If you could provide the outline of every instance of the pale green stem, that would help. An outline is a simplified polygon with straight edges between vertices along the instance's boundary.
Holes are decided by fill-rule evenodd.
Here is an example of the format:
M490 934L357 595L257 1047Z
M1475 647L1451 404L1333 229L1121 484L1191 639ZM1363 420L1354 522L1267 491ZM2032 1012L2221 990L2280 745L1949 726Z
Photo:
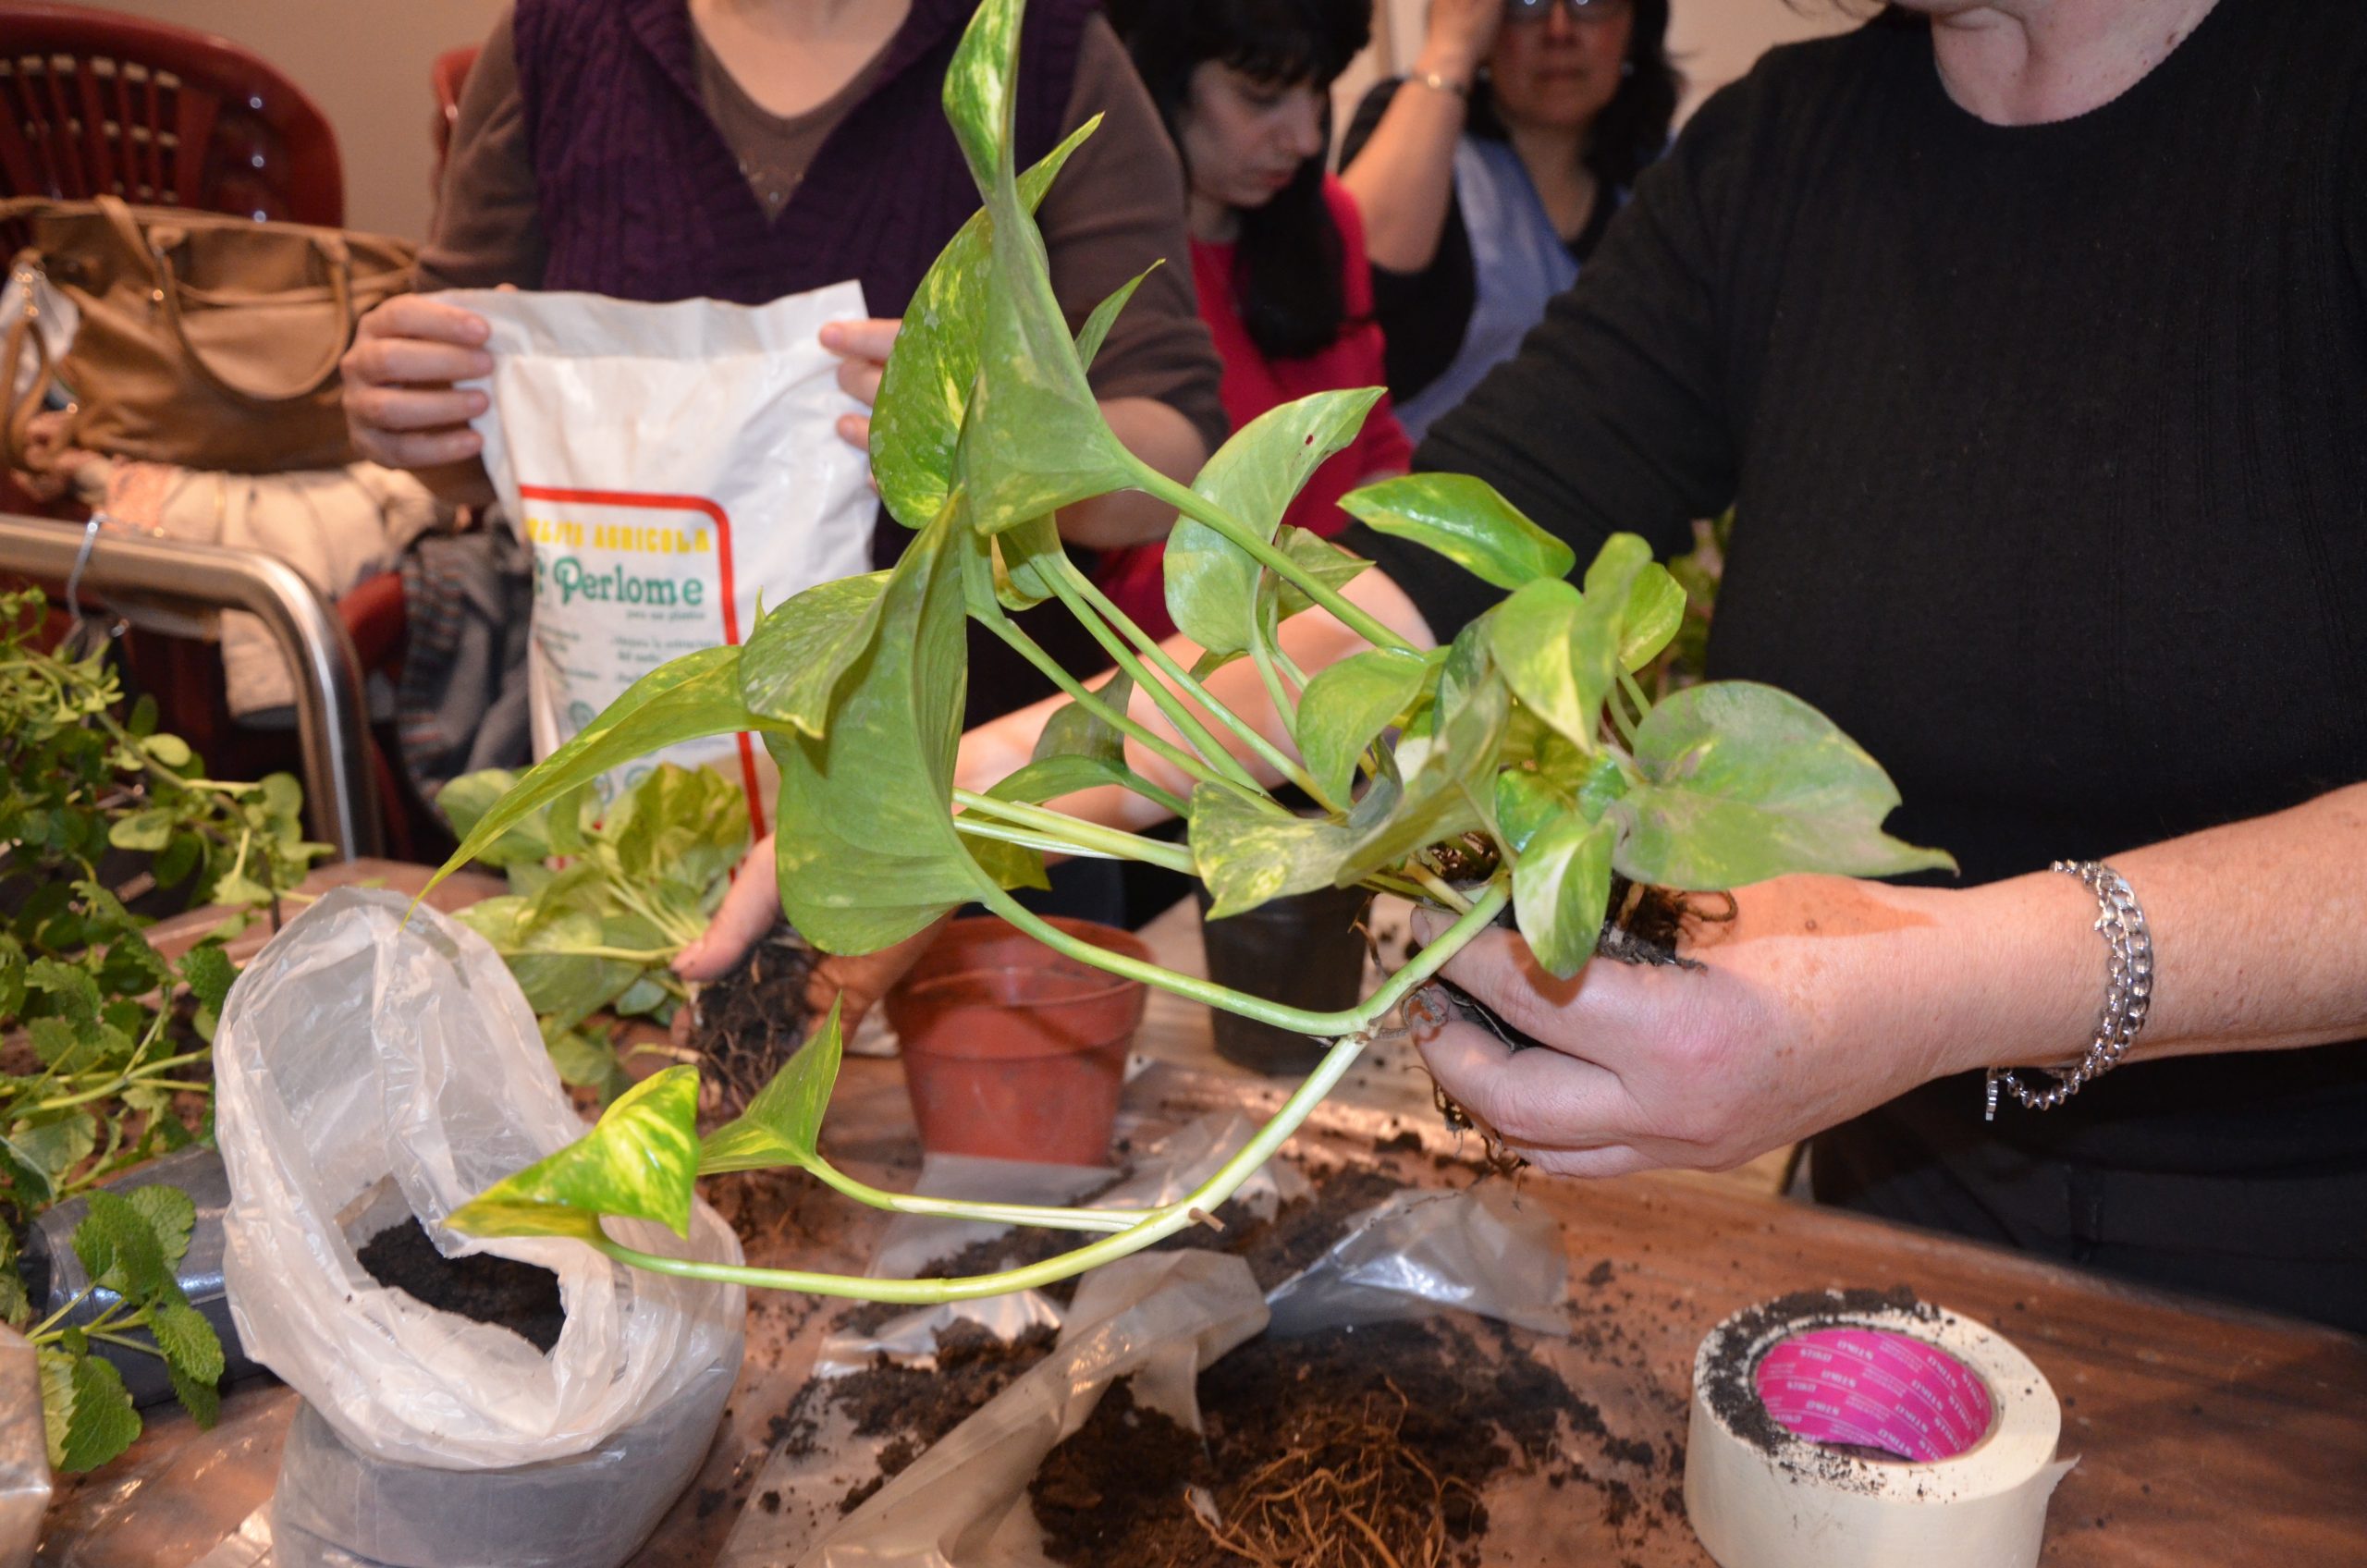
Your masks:
M1098 853L1104 857L1137 860L1189 873L1193 864L1187 848L1088 823L1047 808L957 789L952 791L953 802L966 810L1015 824L1058 841L1058 846Z
M1295 738L1297 723L1297 706L1279 674L1272 652L1261 636L1252 641L1251 656L1270 700L1288 730ZM1309 793L1329 812L1340 809L1322 791L1310 790Z
M70 1315L97 1287L93 1284L87 1284L46 1317L27 1331L25 1337L29 1340L37 1340Z
M611 891L627 909L647 920L662 933L680 946L688 946L704 935L704 926L678 918L669 918L666 913L644 900L627 880L619 878L611 884Z
M1143 490L1210 528L1305 593L1314 602L1374 645L1418 653L1408 642L1308 572L1286 554L1196 491L1143 464L1137 464Z
M1123 636L1140 649L1143 656L1171 680L1179 690L1216 717L1275 771L1319 801L1321 793L1304 766L1271 743L1257 728L1209 695L1197 680L1072 564L1064 563L1073 587Z
M865 1184L818 1158L803 1168L838 1192L867 1206L899 1213L958 1218L978 1221L1040 1228L1119 1232L1155 1217L1158 1211L1079 1208L963 1201L889 1192Z
M990 630L1088 712L1141 744L1196 780L1239 790L1242 786L1181 747L1155 733L1085 687L1005 616L986 622Z
M679 947L649 949L632 949L596 946L569 946L562 950L566 956L580 956L647 965L662 964L670 962L680 951ZM499 949L505 959L533 952L537 949Z
M110 1075L106 1082L95 1087L68 1096L51 1098L33 1105L26 1114L68 1109L110 1096L131 1085L153 1082L156 1075L173 1067L203 1059L209 1052L198 1051L159 1060L132 1071ZM167 1082L158 1086L174 1087L180 1085ZM202 1089L208 1085L196 1084L189 1086Z
M1612 717L1615 733L1613 740L1625 741L1632 749L1636 734L1636 722L1627 713L1619 692L1615 690L1607 693L1606 708Z
M1329 1038L1364 1031L1431 975L1500 913L1511 898L1508 883L1497 879L1456 923L1355 1008L1327 1013L1311 1012L1256 998L1084 941L1038 917L982 875L975 885L981 901L994 912L1062 954L1129 979L1134 979L1203 1004L1293 1032Z
M1221 744L1177 694L1152 675L1124 640L1097 615L1070 582L1056 571L1052 577L1053 587L1068 608L1115 662L1154 702L1207 765L1240 786L1254 790L1259 789L1254 776Z
M1418 869L1414 874L1414 879L1429 895L1457 913L1466 913L1472 908L1470 901L1436 874L1427 869Z
M1051 1284L1141 1250L1196 1223L1201 1216L1217 1208L1273 1156L1353 1064L1367 1041L1362 1032L1341 1037L1269 1122L1238 1153L1184 1200L1152 1213L1117 1233L1043 1262L995 1274L936 1280L897 1280L697 1262L646 1254L603 1236L590 1243L619 1261L657 1273L761 1288L913 1305L982 1298ZM965 1218L975 1207L959 1206Z
M85 1330L92 1339L127 1349L166 1359L162 1351L153 1344L136 1341L117 1332Z
M1623 668L1618 670L1618 680L1622 687L1635 705L1638 723L1650 713L1652 705L1632 673Z

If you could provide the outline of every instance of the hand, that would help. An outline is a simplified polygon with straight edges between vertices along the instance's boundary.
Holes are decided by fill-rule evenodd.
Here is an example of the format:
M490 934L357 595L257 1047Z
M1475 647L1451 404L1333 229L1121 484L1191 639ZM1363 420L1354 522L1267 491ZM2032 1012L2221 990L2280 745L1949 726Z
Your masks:
M684 979L704 982L717 980L735 967L752 946L770 930L780 914L773 837L760 839L742 865L705 935L677 956L673 968ZM861 955L823 954L807 984L807 1004L819 1020L836 1000L840 1004L842 1028L849 1035L864 1016L894 986L928 949L944 924L941 920L914 937L881 951Z
M818 337L825 349L842 357L837 378L841 388L867 407L875 404L889 357L901 325L894 318L830 322L822 327ZM868 451L869 420L864 415L842 415L837 423L839 435L860 450Z
M401 295L382 303L361 318L353 343L342 361L344 410L355 447L362 457L388 467L416 470L462 461L481 455L482 439L467 423L489 406L482 389L455 389L453 383L490 375L494 361L484 348L491 329L483 317L445 301L417 295Z
M1490 54L1502 19L1503 0L1434 0L1421 53L1416 62L1417 72L1433 72L1468 86Z
M1734 923L1694 925L1686 951L1705 967L1632 966L1598 958L1570 982L1546 974L1515 932L1493 928L1458 953L1442 974L1546 1047L1514 1051L1483 1022L1452 1022L1417 1042L1437 1083L1514 1151L1549 1172L1599 1177L1664 1166L1723 1170L1848 1119L1943 1073L1976 1064L2007 1021L1976 981L1986 944L1968 940L1957 916L1968 893L1894 888L1834 877L1792 876L1738 891ZM1427 941L1445 927L1446 919L1424 911L1416 920Z

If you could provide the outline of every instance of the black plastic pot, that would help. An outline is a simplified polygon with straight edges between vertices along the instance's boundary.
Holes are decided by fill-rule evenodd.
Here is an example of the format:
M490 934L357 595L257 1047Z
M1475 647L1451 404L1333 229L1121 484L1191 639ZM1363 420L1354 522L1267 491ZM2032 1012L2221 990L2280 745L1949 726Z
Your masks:
M212 1324L226 1354L225 1383L254 1371L232 1324L223 1280L223 1215L229 1200L228 1183L220 1154L212 1148L191 1146L110 1179L104 1186L120 1193L149 1185L175 1186L191 1197L196 1212L190 1244L177 1273L186 1299ZM79 1197L47 1211L28 1233L19 1267L39 1318L65 1305L90 1282L70 1242L71 1233L86 1213L87 1204ZM136 1405L145 1407L175 1397L164 1361L153 1354L94 1341L92 1349L117 1366ZM116 1292L94 1289L64 1321L74 1326L87 1323L117 1303ZM143 1329L130 1336L147 1343Z
M1336 1011L1359 1001L1367 945L1356 924L1371 896L1362 888L1329 888L1279 899L1239 914L1213 921L1206 918L1211 899L1204 887L1197 890L1209 978L1219 984L1269 1000L1311 1011ZM1220 1010L1212 1013L1216 1048L1225 1060L1267 1074L1299 1076L1311 1070L1325 1053L1325 1044L1310 1036L1285 1031Z

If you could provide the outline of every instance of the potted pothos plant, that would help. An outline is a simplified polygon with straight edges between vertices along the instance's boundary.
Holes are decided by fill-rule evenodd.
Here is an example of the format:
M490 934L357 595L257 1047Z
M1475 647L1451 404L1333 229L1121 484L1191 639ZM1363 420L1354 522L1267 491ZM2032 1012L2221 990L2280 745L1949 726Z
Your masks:
M816 948L847 955L880 949L975 901L1072 959L1330 1044L1270 1122L1199 1189L1163 1208L1125 1211L951 1202L877 1191L834 1169L817 1145L840 1049L837 1012L733 1122L698 1137L696 1068L669 1067L619 1097L583 1141L504 1180L450 1218L470 1234L569 1234L630 1265L747 1284L893 1302L942 1302L1044 1284L1152 1244L1216 1208L1289 1137L1354 1062L1383 1018L1507 910L1544 968L1568 977L1595 953L1613 876L1676 889L1723 889L1797 871L1882 876L1951 863L1881 831L1897 792L1874 761L1808 704L1764 685L1711 682L1650 702L1634 676L1679 630L1686 598L1638 537L1615 534L1574 583L1574 553L1477 478L1425 472L1365 487L1342 504L1378 531L1421 543L1508 594L1441 650L1415 648L1340 592L1367 563L1279 519L1314 469L1358 431L1380 389L1325 392L1271 410L1234 435L1187 487L1129 454L1101 417L1085 370L1139 277L1099 306L1073 337L1055 299L1033 209L1093 122L1023 174L1013 166L1012 88L1023 0L984 0L950 66L944 105L985 200L917 288L889 363L871 426L874 473L886 507L914 534L894 570L817 585L764 615L743 645L708 648L656 669L484 812L443 875L599 774L665 745L736 730L759 735L780 770L776 848L784 913ZM1358 1005L1325 1013L1290 1008L1081 941L1024 908L1011 889L1041 883L1045 852L1145 861L1199 876L1218 920L1283 895L1343 885L1398 893L1453 912L1449 929ZM904 1280L676 1262L623 1246L601 1228L610 1215L685 1226L699 1176L767 1167L800 1168L851 1197L885 1207L1102 1233L1069 1253L1029 1267L973 1278ZM1176 508L1165 586L1172 619L1206 653L1186 669L1113 605L1063 551L1052 521L1059 508L1118 489L1140 489ZM982 793L953 783L965 680L965 618L978 621L1068 692L1029 765ZM1185 816L1189 842L1173 845L1073 817L1044 802L1111 783ZM1106 650L1117 672L1095 690L1068 675L1010 616L1055 598ZM1279 624L1319 606L1370 645L1321 671L1301 670L1279 643ZM1290 745L1276 745L1207 691L1211 669L1247 659L1287 725ZM1184 797L1128 767L1129 741L1192 780ZM1282 806L1234 746L1314 802L1313 815ZM1157 704L1180 743L1128 717L1136 690Z

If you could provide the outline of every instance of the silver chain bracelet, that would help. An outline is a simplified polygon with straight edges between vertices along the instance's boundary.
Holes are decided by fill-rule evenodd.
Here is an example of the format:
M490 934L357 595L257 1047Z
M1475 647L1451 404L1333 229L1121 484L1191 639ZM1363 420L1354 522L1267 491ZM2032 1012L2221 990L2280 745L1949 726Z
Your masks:
M2047 1110L2062 1106L2090 1082L2117 1066L2147 1021L2153 983L2153 951L2145 917L2126 877L2103 863L2057 861L2051 870L2075 876L2096 896L2101 913L2093 926L2104 938L2111 955L2107 986L2091 1042L2081 1059L2067 1067L2034 1070L2050 1073L2054 1082L2041 1090L2024 1084L2014 1069L1989 1069L1985 1084L1986 1121L1994 1121L2003 1089L2028 1109Z

